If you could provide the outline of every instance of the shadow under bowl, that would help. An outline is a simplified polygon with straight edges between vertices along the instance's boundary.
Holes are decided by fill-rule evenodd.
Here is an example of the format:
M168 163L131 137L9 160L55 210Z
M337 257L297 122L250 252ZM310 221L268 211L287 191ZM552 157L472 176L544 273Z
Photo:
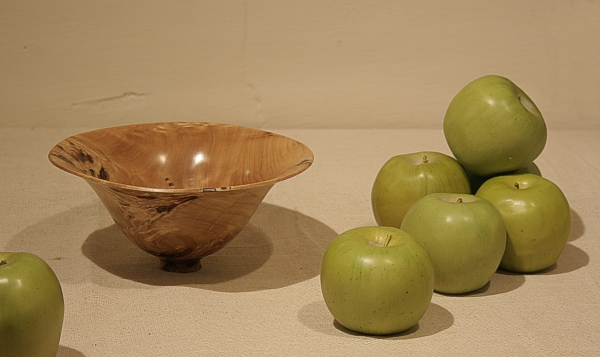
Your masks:
M267 131L233 125L212 123L186 123L166 122L119 126L86 132L66 138L54 146L48 154L49 161L60 169L84 179L94 190L117 225L134 244L143 250L160 258L160 269L175 272L192 272L201 268L200 259L221 249L242 230L274 184L299 174L309 168L313 161L313 154L307 146L293 139Z

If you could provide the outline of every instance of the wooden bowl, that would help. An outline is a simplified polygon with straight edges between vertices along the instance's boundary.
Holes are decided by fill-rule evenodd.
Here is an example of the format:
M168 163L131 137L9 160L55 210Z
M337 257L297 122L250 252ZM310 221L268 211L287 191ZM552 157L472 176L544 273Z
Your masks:
M86 180L96 192L114 221L128 238L141 249L160 258L160 269L176 272L190 272L200 269L200 259L222 248L240 232L274 184L299 174L307 169L313 163L313 154L309 148L297 141L271 132L231 125L211 123L150 123L107 128L83 133L66 138L52 148L47 157L56 167Z

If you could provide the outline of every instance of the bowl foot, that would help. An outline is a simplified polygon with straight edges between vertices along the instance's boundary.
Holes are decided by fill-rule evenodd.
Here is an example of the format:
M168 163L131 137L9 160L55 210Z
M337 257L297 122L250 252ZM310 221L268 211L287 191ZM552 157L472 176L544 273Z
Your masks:
M199 258L198 259L182 260L171 260L161 259L159 265L160 269L164 271L178 273L189 273L197 271L201 269L201 262Z

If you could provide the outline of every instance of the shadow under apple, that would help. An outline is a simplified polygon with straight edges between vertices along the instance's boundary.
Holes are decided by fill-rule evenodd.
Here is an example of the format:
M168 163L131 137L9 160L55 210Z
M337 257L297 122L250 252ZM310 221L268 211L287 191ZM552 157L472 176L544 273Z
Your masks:
M67 347L60 345L58 349L56 357L85 357L85 355L79 351L76 350L72 348Z
M436 292L438 294L446 296L454 296L481 297L506 293L516 289L525 283L527 275L552 275L568 273L579 269L585 266L589 263L589 256L582 250L569 243L565 247L557 262L551 266L539 272L529 273L519 273L507 271L499 268L487 284L481 288L475 291L463 294L447 294Z
M581 237L585 234L585 226L583 221L581 217L575 210L571 209L572 225L569 241L573 241Z
M589 264L589 255L579 248L569 243L567 243L557 262L545 269L537 272L525 273L518 273L510 272L505 270L499 269L497 273L506 275L519 276L523 277L524 280L526 275L552 275L569 273L584 267Z
M499 269L495 275L496 278L499 274L508 277L513 280L518 277L522 280L521 285L524 283L526 275L552 275L569 273L584 267L589 264L589 255L581 249L570 243L585 235L585 226L581 217L577 212L571 209L572 219L572 227L569 241L565 246L557 262L542 271L530 273L515 273ZM489 285L473 293L473 295L491 295L485 291L491 287ZM502 290L501 286L507 283L504 281L498 288ZM494 277L491 281L493 285Z
M536 273L531 273L534 275L538 274L545 275L552 275L569 273L584 267L589 264L589 255L579 248L569 243L565 247L558 260L555 264L546 269Z
M424 337L433 335L449 328L453 325L454 321L453 315L449 311L437 304L431 303L426 312L419 322L414 326L403 332L396 334L380 336L363 334L347 329L337 322L332 316L323 300L319 300L306 305L299 311L298 317L302 324L313 330L327 335L344 336L361 336L370 338L387 339L411 339Z
M525 283L525 278L523 275L505 271L498 269L487 284L481 288L472 292L461 294L448 294L437 292L435 294L452 297L482 297L507 293L520 287Z

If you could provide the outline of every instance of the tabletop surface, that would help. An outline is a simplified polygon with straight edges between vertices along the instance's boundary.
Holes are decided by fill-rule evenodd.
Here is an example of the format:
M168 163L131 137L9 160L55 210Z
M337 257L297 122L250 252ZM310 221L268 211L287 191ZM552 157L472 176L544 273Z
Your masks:
M48 150L63 138L93 128L31 129L0 129L0 200L3 212L0 216L0 251L26 251L39 255L53 268L61 283L65 300L65 318L58 356L202 356L221 355L326 356L397 355L401 353L416 355L591 356L600 352L600 246L597 239L600 228L600 130L576 131L550 130L546 147L536 162L544 176L560 186L571 204L573 224L570 240L556 265L543 273L522 275L498 271L484 289L464 296L434 294L431 305L417 326L402 334L383 337L365 336L347 331L334 321L322 298L319 279L320 264L326 247L339 234L354 227L375 224L370 204L370 189L379 168L393 155L424 150L449 153L441 130L344 130L288 129L274 131L301 141L314 151L314 165L297 177L275 184L244 230L226 248L204 259L202 270L187 275L159 271L156 258L139 250L121 234L91 188L81 179L54 168L47 159Z

